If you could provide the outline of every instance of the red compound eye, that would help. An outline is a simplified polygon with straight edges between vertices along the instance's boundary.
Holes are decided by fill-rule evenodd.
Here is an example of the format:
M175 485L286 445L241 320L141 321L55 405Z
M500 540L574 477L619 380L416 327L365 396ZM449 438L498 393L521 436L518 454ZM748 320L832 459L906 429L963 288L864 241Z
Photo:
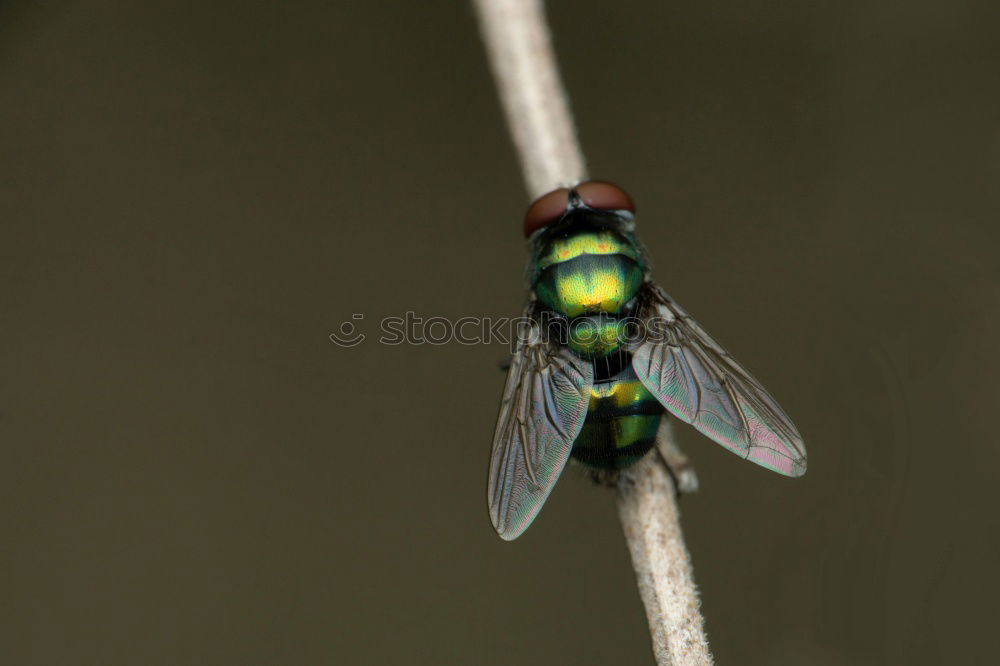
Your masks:
M524 220L524 234L528 238L536 231L557 221L566 211L569 201L569 188L559 188L540 197L529 207ZM635 213L635 206L628 194L620 188L610 183L598 181L586 181L576 186L575 189L582 202L591 208L599 210L624 210Z
M590 181L579 184L576 188L581 200L591 208L602 210L626 210L634 214L635 207L631 197L623 190L614 184L598 181Z
M569 189L565 188L559 188L540 197L533 202L526 213L524 221L524 233L527 238L537 230L557 221L567 209Z

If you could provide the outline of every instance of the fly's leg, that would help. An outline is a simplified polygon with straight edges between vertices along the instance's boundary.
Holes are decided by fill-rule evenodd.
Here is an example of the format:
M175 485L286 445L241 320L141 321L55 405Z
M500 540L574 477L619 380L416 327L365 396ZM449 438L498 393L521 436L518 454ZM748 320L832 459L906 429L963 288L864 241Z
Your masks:
M693 466L687 456L680 450L673 432L671 421L665 414L660 423L656 438L656 450L672 478L678 495L692 493L698 490L699 485L697 476Z

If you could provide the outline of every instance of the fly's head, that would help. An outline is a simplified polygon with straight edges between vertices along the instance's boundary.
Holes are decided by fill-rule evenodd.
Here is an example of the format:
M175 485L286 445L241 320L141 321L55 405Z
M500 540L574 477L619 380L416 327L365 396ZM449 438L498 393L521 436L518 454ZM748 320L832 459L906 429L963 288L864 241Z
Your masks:
M630 196L618 186L603 181L587 181L570 188L559 188L541 196L530 205L525 215L523 229L526 238L535 239L564 233L578 227L610 228L630 233L634 225L635 206Z

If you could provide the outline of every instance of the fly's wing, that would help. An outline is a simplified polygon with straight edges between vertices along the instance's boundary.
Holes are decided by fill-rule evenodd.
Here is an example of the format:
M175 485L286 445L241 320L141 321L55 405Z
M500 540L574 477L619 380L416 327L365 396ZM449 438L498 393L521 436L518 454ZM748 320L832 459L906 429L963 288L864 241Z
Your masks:
M573 444L583 425L593 382L593 370L590 363L577 357L564 347L543 339L541 326L533 318L527 334L518 344L511 362L494 437L488 481L488 502L491 519L499 535L506 540L515 539L531 524L566 464Z
M791 420L761 384L707 334L705 330L656 285L648 282L644 287L643 316L647 335L633 350L633 367L641 383L674 415L738 455L784 475L798 477L806 472L806 452L802 438Z

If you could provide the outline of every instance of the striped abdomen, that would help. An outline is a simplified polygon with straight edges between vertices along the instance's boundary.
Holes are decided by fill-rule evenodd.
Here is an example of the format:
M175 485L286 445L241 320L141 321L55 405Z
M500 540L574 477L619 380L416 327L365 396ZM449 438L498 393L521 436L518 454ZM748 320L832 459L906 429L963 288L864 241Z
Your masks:
M661 404L645 388L638 380L629 363L625 368L610 381L596 384L592 387L589 406L583 428L572 449L572 456L585 464L602 469L621 469L634 463L655 445L657 432L665 412Z

